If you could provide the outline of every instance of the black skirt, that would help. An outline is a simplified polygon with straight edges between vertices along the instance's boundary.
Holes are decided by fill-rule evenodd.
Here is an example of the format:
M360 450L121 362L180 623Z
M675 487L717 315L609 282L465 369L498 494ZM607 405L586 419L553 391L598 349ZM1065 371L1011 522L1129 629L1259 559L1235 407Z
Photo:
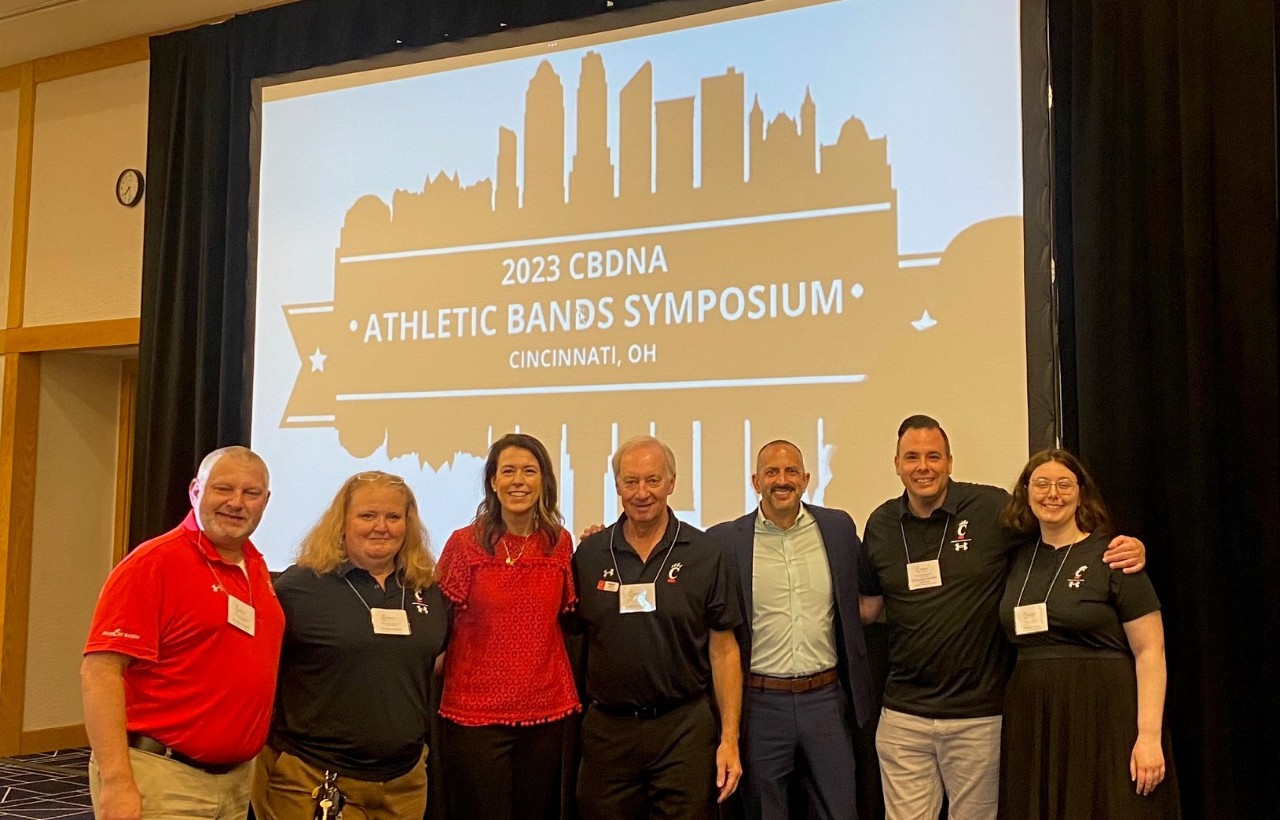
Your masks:
M1001 781L998 816L1004 820L1084 820L1088 818L1174 820L1181 817L1176 775L1166 721L1162 739L1166 777L1148 796L1138 795L1129 774L1129 760L1137 735L1136 675L1133 657L1107 651L1078 648L1048 647L1022 650L1006 691L1001 750Z

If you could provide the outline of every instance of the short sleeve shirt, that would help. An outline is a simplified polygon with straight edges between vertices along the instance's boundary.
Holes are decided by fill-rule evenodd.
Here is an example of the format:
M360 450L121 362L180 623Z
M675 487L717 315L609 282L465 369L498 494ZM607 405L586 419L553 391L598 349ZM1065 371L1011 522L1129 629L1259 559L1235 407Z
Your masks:
M709 652L710 631L730 631L742 621L741 591L734 575L734 567L722 546L699 529L678 521L669 511L669 523L662 539L644 562L623 535L625 515L613 525L583 540L575 553L573 566L580 597L578 616L587 633L587 691L592 700L612 707L657 707L685 702L710 691L711 671ZM617 584L654 583L656 611L620 613Z
M1077 544L1057 550L1050 546L1034 542L1020 548L1012 562L1000 608L1001 621L1007 637L1017 647L1074 646L1127 653L1131 651L1122 625L1160 609L1160 602L1145 571L1129 574L1109 569L1101 558L1111 540L1095 532ZM1013 612L1020 597L1023 605L1046 602L1049 631L1019 636L1014 629Z
M871 596L884 595L889 637L889 673L883 703L890 709L928 718L971 718L999 715L1013 654L999 627L998 610L1010 555L1026 538L1003 529L998 518L1009 495L1000 488L952 481L944 503L927 518L918 518L910 511L906 495L885 502L873 512L867 523L860 573L861 593ZM906 565L908 561L939 560L943 584L939 587L909 590Z
M403 775L420 762L426 736L430 680L448 633L448 616L439 588L433 584L424 589L405 588L394 573L380 586L369 573L346 562L335 572L320 574L306 567L292 566L277 579L276 589L288 619L272 733L272 744L318 767L362 780L383 781ZM409 628L409 635L374 634L370 609L403 609Z
M276 685L284 618L261 554L247 541L243 547L244 568L225 562L201 531L192 512L179 527L134 549L110 574L98 600L84 652L116 652L132 659L123 672L127 731L150 736L190 757L209 764L236 763L250 759L260 751L266 739ZM254 632L252 636L228 622L228 596L234 596L254 608Z
M575 605L576 595L570 568L573 541L563 528L549 551L547 534L539 530L528 536L503 535L502 547L491 551L482 548L471 525L455 531L446 542L437 570L442 590L455 609L454 631L446 658L440 714L455 723L468 726L536 724L560 719L581 709L558 617Z

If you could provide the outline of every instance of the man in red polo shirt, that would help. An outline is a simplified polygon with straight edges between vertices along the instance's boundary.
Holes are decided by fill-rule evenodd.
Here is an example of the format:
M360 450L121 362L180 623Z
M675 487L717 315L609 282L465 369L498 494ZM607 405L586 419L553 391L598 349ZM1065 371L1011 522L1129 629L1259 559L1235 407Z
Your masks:
M269 497L269 475L263 460L245 447L220 448L206 456L188 490L193 510L177 528L136 548L114 569L103 588L89 632L81 674L86 728L91 742L90 783L95 815L101 820L190 817L243 819L248 811L253 759L265 743L274 695L284 621L263 557L248 540L260 521Z

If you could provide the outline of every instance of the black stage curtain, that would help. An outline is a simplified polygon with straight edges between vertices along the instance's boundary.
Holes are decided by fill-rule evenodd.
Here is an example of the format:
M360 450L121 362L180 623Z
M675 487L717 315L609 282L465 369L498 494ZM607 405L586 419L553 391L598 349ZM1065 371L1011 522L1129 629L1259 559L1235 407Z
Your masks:
M1277 308L1277 33L1273 0L1053 0L1050 7L1051 61L1054 80L1055 190L1066 446L1081 453L1110 503L1121 531L1138 535L1148 544L1151 575L1163 602L1169 675L1168 707L1186 817L1260 817L1276 815L1278 671L1273 637L1280 632L1276 601L1280 588L1280 413Z
M136 438L130 535L133 544L171 528L189 508L184 490L203 454L222 445L248 442L249 409L245 400L249 372L251 284L248 280L252 90L255 79L525 26L586 16L606 10L607 0L305 0L233 18L226 22L152 38L147 165L148 205L145 220ZM617 7L643 5L649 0L628 0Z

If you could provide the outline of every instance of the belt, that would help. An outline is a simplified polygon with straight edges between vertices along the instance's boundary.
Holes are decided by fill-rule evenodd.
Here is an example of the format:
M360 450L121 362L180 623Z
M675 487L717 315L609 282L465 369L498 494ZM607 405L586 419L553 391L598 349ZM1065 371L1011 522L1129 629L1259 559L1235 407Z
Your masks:
M809 675L789 678L750 673L748 677L748 686L752 688L767 691L782 691L792 693L802 693L812 691L830 685L838 680L838 672L835 668Z
M220 775L225 774L239 767L242 763L209 764L191 758L151 737L130 732L128 736L128 746L144 752L166 757L188 766L213 775Z
M595 702L591 707L606 715L639 720L651 720L660 717L688 704L701 699L701 695L692 698L678 701L671 701L652 706L612 705Z

